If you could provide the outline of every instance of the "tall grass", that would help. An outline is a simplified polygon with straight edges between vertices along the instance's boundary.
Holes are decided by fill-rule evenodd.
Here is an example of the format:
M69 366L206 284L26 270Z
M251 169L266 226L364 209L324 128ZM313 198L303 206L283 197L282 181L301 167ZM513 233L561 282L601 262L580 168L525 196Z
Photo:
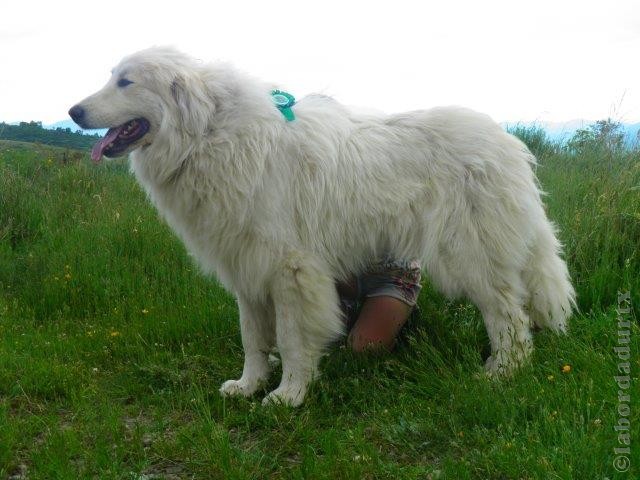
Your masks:
M607 163L594 153L578 156L546 141L537 131L520 133L541 158L537 170L550 216L557 223L582 310L572 318L570 337L539 333L531 363L503 382L491 382L480 373L489 344L477 309L464 302L447 301L425 284L420 299L422 316L394 354L380 357L355 356L337 344L323 361L321 376L301 409L261 408L258 398L225 400L217 394L218 385L242 371L242 352L234 300L214 282L200 275L183 248L157 216L121 161L95 167L85 158L69 164L61 150L0 141L0 479L24 473L29 479L80 478L146 479L155 478L407 478L504 479L637 478L640 457L636 454L630 476L619 476L612 467L617 412L616 359L612 348L617 342L616 291L631 290L637 313L640 272L640 163L637 152L619 152ZM638 328L633 328L632 357L639 359ZM633 438L637 440L640 417L633 409ZM265 389L273 388L277 373Z
M527 128L520 126L510 132L525 142L538 158L537 175L544 191L552 193L544 197L550 216L560 228L559 235L565 246L565 254L576 288L580 307L586 311L593 309L599 311L615 304L618 290L627 290L633 293L636 306L640 300L640 215L640 150L608 150L598 143L585 146L578 152L573 151L564 144L553 142L540 127Z
M509 128L508 132L517 137L525 143L533 154L535 155L539 162L556 153L561 150L563 146L557 142L552 141L548 136L542 127L537 125L529 126L519 124Z

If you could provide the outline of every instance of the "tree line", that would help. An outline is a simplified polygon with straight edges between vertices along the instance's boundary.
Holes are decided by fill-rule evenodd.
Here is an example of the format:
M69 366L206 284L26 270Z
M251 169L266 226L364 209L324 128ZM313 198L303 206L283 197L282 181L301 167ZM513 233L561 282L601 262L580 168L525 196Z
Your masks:
M84 150L90 148L101 136L97 134L91 135L87 135L80 132L75 132L68 128L47 129L42 127L42 122L30 121L32 122L21 122L17 125L11 125L0 121L0 140L10 140L37 143L74 149Z

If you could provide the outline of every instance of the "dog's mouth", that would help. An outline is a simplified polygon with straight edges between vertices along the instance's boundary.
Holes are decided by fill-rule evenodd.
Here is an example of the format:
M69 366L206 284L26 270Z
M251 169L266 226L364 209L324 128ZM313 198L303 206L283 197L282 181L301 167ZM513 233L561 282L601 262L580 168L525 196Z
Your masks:
M94 146L91 153L91 157L94 162L99 162L103 155L109 157L116 157L125 152L128 148L139 140L148 133L150 126L149 121L144 118L137 118L114 128L110 128L104 137L97 142Z

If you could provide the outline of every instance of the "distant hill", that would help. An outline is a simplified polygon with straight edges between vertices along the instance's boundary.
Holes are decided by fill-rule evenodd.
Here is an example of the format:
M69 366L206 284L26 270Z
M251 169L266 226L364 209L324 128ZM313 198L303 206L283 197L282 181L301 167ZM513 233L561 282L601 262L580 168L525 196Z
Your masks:
M44 144L68 148L85 150L90 149L100 136L99 134L88 135L78 131L73 131L69 128L61 128L51 129L43 127L42 122L21 122L17 124L0 123L0 139Z
M634 124L625 126L625 143L630 146L638 146L640 143L640 123Z
M76 123L71 120L64 120L49 124L43 124L43 128L48 129L52 129L54 130L58 128L65 129L69 129L74 132L78 131L83 132L85 131L79 127Z
M571 139L579 129L585 129L596 122L581 119L576 119L564 122L549 122L545 121L527 122L504 122L500 124L506 129L518 126L522 126L526 128L533 127L537 127L541 128L546 132L549 139L555 142L564 143ZM628 124L630 123L622 123L622 128L624 132L624 140L626 145L630 147L637 146L640 140L640 123Z
M102 136L106 133L107 129L87 130L80 128L76 123L71 120L63 120L50 124L44 124L42 128L54 130L59 128L62 129L69 129L73 132L79 132L88 135L93 135L98 134Z

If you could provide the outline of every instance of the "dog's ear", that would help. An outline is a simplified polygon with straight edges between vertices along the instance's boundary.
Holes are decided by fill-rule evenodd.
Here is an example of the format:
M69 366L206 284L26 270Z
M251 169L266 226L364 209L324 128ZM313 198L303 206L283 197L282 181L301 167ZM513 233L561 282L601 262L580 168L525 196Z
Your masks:
M214 109L214 105L207 101L207 96L201 87L194 81L182 76L175 77L171 85L171 95L174 100L180 116L181 126L187 133L194 135L203 134L208 128L208 120Z

